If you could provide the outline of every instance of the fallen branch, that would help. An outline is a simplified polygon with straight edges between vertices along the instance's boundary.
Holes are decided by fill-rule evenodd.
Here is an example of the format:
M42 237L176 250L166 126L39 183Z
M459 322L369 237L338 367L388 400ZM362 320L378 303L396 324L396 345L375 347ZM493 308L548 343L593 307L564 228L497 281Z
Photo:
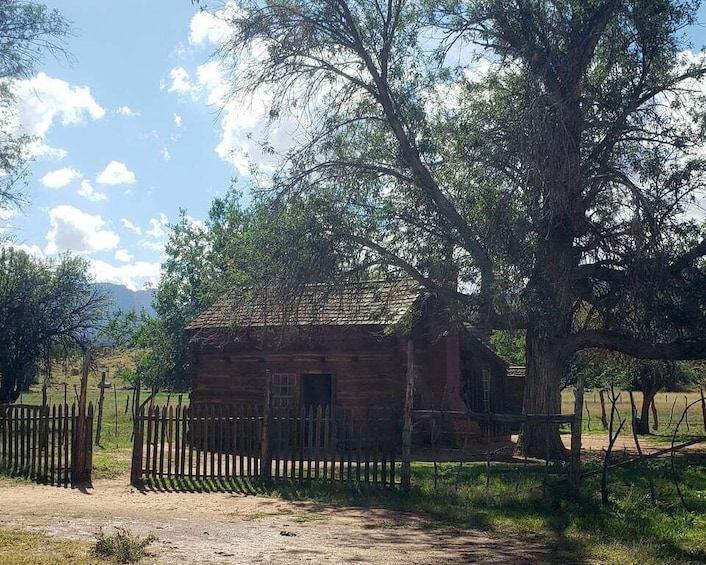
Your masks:
M645 454L643 458L648 459L675 452L693 445L706 442L706 437L700 437L686 442L682 444L658 450L649 454ZM640 457L636 457L626 460L611 464L608 469L616 468L640 462ZM581 475L582 478L598 474L602 472L602 468L597 470L587 471Z

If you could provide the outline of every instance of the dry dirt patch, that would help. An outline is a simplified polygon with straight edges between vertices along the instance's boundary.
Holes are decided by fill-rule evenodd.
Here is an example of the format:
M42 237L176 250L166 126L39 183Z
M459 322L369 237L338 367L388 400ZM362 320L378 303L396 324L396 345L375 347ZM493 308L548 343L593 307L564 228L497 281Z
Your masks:
M101 527L110 534L113 526L123 526L142 536L153 532L159 539L152 547L155 563L213 564L288 563L422 564L445 563L541 563L550 561L549 549L543 545L497 538L480 531L429 527L429 522L416 515L377 509L346 508L304 501L291 502L267 497L214 493L140 492L121 479L95 481L94 488L81 490L21 483L0 482L0 525L44 531L52 535L93 541L95 532Z

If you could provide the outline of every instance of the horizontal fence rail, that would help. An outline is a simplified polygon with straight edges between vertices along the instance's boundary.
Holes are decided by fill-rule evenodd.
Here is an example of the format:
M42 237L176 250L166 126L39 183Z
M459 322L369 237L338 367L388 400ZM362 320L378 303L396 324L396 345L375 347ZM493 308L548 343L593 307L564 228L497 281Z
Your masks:
M76 448L75 439L78 415L76 404L70 406L63 404L50 406L46 405L40 406L21 404L0 404L0 472L52 484L69 484L72 480L72 472L73 454ZM93 415L93 405L89 404L86 419L89 432L85 449L91 454L91 434Z
M236 478L299 481L360 482L390 486L400 483L400 464L397 455L400 435L398 419L386 414L365 411L343 412L320 406L297 410L277 409L266 415L253 405L145 407L139 412L135 421L135 438L131 477L134 484L143 479L192 479L227 480Z

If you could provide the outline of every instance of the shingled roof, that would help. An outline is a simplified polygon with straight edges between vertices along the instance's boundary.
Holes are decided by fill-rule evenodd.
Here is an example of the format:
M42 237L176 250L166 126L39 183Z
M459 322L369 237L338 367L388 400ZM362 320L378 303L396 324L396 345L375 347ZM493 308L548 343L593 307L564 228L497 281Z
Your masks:
M418 283L408 280L371 281L341 284L335 286L322 284L307 285L295 300L293 307L288 308L276 301L266 289L251 298L245 298L234 293L230 293L194 319L185 328L190 331L205 329L225 329L233 327L264 327L290 325L303 326L323 325L338 326L367 325L393 325L399 323L423 294L423 290Z

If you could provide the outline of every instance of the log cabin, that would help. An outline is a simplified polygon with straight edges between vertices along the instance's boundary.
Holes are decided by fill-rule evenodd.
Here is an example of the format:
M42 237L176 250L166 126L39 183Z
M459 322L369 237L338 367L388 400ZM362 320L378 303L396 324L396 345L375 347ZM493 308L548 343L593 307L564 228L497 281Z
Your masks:
M273 407L323 406L335 410L377 410L401 412L404 404L409 344L412 343L415 380L414 409L505 412L508 397L507 378L508 365L466 326L449 324L440 300L411 280L380 280L335 285L308 285L288 307L268 297L266 290L248 298L230 293L187 325L186 330L190 345L188 369L192 384L191 405L250 403L262 404L265 393L266 374L271 374L271 401ZM469 435L476 439L484 434L476 422L447 423L446 435L454 442Z

